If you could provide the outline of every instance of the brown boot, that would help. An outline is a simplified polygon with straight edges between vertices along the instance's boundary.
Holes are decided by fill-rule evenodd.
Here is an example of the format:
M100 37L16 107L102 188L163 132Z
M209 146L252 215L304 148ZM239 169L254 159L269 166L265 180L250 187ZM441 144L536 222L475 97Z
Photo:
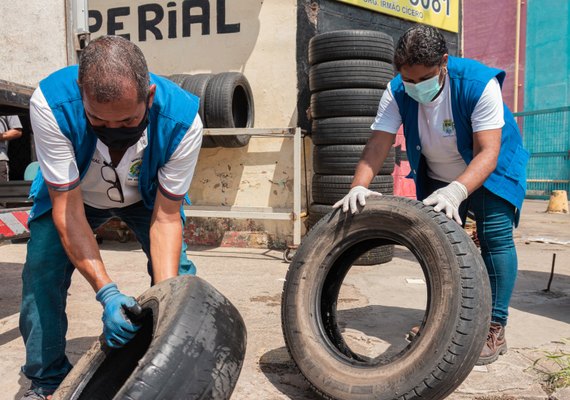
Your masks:
M499 355L504 355L507 351L507 345L505 337L505 329L502 325L498 323L492 322L489 331L486 342L479 358L476 365L486 365L492 363L498 359Z

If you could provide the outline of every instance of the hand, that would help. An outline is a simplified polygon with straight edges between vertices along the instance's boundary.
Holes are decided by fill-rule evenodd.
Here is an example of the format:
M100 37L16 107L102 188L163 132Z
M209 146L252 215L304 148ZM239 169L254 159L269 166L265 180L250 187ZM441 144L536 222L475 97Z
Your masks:
M449 219L454 219L458 224L463 225L458 211L460 205L468 196L467 188L461 183L457 181L453 181L449 185L437 190L425 199L423 201L424 204L430 206L434 206L434 211L439 212L444 212Z
M109 283L99 290L96 295L96 299L103 305L104 309L102 320L104 324L103 332L106 344L112 348L118 348L122 347L130 340L134 337L140 326L132 323L127 317L125 313L124 307L132 307L136 305L136 300L132 297L123 295L118 289L116 283Z
M366 203L365 199L371 196L376 197L382 196L381 193L372 191L362 186L354 186L345 197L337 202L333 205L333 209L339 208L342 205L343 212L348 212L349 206L352 214L356 213L358 209L357 204L357 200L360 205L364 207Z

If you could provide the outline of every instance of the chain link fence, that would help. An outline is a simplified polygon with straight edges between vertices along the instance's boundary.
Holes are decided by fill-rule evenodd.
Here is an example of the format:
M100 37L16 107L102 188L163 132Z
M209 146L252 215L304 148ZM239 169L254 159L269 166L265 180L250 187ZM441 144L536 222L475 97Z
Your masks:
M565 190L570 194L570 106L560 108L523 112L514 114L523 136L523 144L531 155L527 169L527 198L535 198L548 199L553 190Z

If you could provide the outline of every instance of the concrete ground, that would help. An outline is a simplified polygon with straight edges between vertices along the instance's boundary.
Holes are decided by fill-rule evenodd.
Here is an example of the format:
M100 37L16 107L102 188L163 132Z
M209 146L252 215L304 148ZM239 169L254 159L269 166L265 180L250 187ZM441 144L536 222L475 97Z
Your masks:
M545 214L547 201L526 201L520 226L516 233L516 243L519 256L519 275L512 301L507 336L510 351L489 367L476 367L465 381L449 398L454 400L473 399L484 400L549 399L543 386L544 378L537 369L553 370L553 366L544 360L548 353L564 350L569 354L570 324L570 214ZM280 304L282 288L288 265L283 261L281 252L261 249L212 248L203 250L191 249L188 254L198 267L200 276L212 284L233 302L244 318L248 331L248 347L242 372L232 398L237 400L262 399L317 399L294 365L285 348L280 325ZM341 291L339 303L339 318L346 340L354 351L375 353L398 351L399 346L405 346L404 337L406 331L420 320L425 309L425 287L421 270L406 251L397 247L393 262L382 267L355 267L349 274ZM19 371L25 355L17 324L21 288L20 275L25 258L26 248L24 244L3 244L0 250L0 399L17 399L30 385ZM69 319L68 346L69 356L73 363L86 351L101 331L101 306L95 301L93 292L84 279L76 274L70 291L68 310ZM111 275L124 293L136 295L148 288L145 256L135 243L103 242L102 253ZM557 254L555 271L549 292L543 292L549 282L553 254ZM391 324L375 325L370 322L376 314L391 320ZM558 390L550 399L570 399L570 391Z

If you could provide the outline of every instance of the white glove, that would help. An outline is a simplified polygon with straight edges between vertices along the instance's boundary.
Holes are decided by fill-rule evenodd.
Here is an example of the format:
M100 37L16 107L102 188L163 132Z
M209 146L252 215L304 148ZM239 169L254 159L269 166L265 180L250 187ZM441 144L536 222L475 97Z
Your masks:
M382 196L382 194L378 192L372 191L362 186L356 186L351 189L347 195L333 205L333 209L339 208L342 205L343 212L347 212L350 205L350 209L352 214L356 213L358 209L357 204L357 199L360 206L365 206L366 202L365 199L371 196L376 197Z
M444 212L449 219L454 219L458 224L463 225L458 211L460 205L468 196L467 188L461 183L457 181L453 181L449 185L437 190L425 199L423 200L423 204L430 206L434 206L434 211L439 212Z

